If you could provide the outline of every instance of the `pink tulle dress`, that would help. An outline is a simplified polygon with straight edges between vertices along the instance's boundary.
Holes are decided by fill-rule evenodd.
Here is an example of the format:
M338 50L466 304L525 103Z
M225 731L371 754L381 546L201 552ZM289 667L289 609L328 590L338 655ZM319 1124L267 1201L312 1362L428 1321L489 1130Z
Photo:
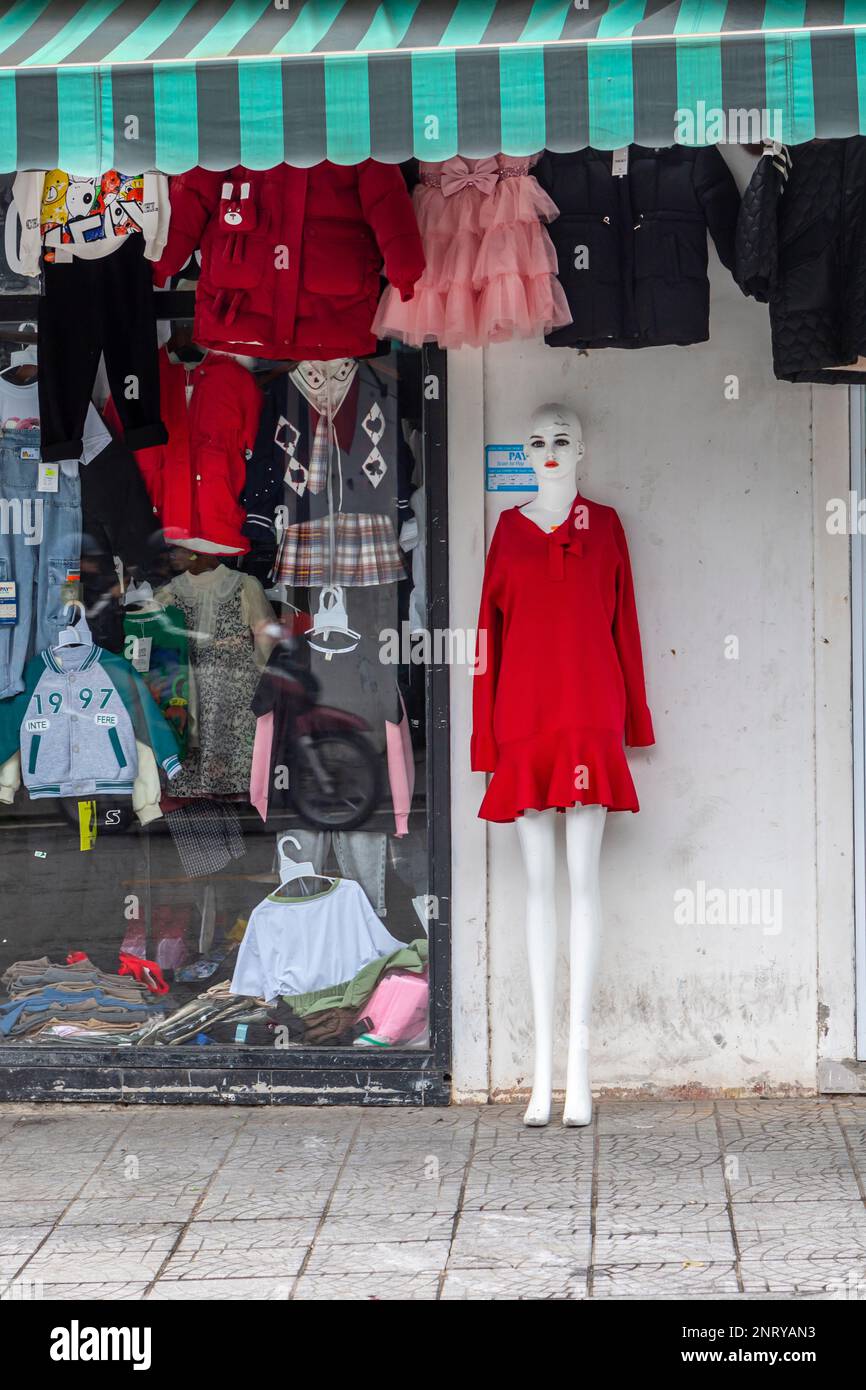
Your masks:
M416 284L414 298L404 303L390 286L385 289L372 326L378 337L393 337L415 346L435 340L443 347L480 346L509 339L537 337L571 322L571 315L556 273L556 254L543 223L557 218L558 208L530 173L532 160L500 156L478 160L456 158L440 163L420 163L420 179L413 196L427 263L424 274Z

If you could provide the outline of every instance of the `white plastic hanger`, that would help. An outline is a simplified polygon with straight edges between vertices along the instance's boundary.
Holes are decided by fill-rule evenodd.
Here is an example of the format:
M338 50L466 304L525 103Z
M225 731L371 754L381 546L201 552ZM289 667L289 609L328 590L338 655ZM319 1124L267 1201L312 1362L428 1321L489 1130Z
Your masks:
M281 887L303 876L313 876L320 877L310 861L301 862L297 861L283 851L283 845L287 842L291 843L298 851L301 847L299 840L294 835L286 834L279 839L277 845L279 860L279 874Z
M64 613L69 617L68 625L61 630L57 643L57 647L88 645L92 645L92 634L86 619L84 605L78 600L71 600L65 607ZM74 623L75 612L78 612L78 622Z
M10 367L15 367L25 365L38 365L38 353L37 344L33 342L13 351L10 355ZM36 331L37 325L32 322L19 324L19 331Z
M135 606L140 609L157 610L162 606L155 601L152 587L149 581L145 580L138 584L132 582L127 586L123 599L124 608Z
M279 887L284 888L290 883L295 883L296 878L321 878L322 883L334 883L334 878L329 878L328 874L320 873L308 858L302 863L286 854L284 847L286 840L300 850L300 842L295 835L282 835L277 842L277 852L279 856Z

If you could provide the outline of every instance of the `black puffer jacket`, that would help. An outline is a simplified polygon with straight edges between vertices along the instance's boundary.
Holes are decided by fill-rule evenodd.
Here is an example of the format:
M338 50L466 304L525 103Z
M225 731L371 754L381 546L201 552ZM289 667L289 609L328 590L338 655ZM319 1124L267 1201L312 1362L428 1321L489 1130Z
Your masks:
M561 211L549 228L558 256L558 273L572 311L573 323L547 336L550 345L580 347L638 347L673 344L684 345L706 340L709 336L708 227L723 263L733 271L735 233L740 199L732 175L717 149L675 147L656 150L633 145L628 148L628 175L613 178L611 153L589 149L567 154L545 153L533 172Z
M737 278L745 292L770 305L775 376L790 381L863 383L864 372L826 370L838 366L851 366L866 354L866 137L812 142L798 146L781 158L766 154L760 159L744 196L737 233Z

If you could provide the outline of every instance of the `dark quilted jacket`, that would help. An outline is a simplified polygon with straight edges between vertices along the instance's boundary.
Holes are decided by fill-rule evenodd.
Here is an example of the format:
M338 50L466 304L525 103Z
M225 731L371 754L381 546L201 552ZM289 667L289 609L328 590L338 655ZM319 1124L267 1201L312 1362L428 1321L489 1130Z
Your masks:
M766 155L759 161L743 199L737 234L737 278L745 292L769 303L775 376L790 381L863 382L863 372L827 371L835 366L852 366L866 349L866 137L812 142L789 151L790 171L785 179L785 160Z
M558 272L574 321L549 335L546 341L553 346L592 347L638 347L673 344L684 345L707 340L709 333L708 228L723 262L733 272L739 198L735 182L718 150L675 147L656 150L631 144L628 153L628 174L613 178L611 153L591 149L565 154L546 152L533 172L561 211L549 229L558 257Z

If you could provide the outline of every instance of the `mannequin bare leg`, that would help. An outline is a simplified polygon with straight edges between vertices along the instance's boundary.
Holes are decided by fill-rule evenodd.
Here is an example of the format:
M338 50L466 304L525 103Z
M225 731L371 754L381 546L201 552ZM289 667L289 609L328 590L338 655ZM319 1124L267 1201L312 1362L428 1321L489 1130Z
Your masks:
M527 811L516 823L525 866L527 886L526 934L535 1041L533 1081L531 1097L524 1115L524 1125L543 1126L549 1122L552 1088L554 988L557 928L555 902L555 811Z
M591 1122L592 1102L589 1072L589 1032L592 1004L592 988L599 955L602 924L599 866L601 845L606 819L606 808L599 806L576 806L566 812L566 840L571 899L570 924L570 981L569 1036L565 1101L563 1124L567 1126L585 1126Z

